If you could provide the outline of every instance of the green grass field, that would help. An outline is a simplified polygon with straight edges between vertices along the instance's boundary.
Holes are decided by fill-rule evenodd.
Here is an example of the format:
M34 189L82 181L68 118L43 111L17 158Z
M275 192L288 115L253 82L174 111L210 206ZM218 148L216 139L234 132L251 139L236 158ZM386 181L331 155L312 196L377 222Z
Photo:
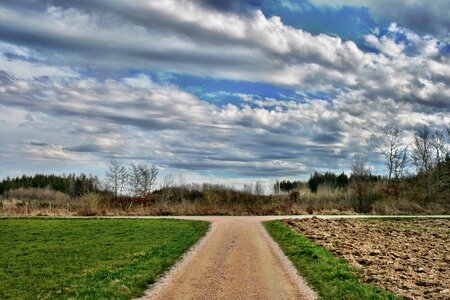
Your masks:
M369 299L401 299L393 294L378 287L363 283L360 274L355 270L344 260L335 256L326 249L315 244L303 236L291 229L281 221L271 221L263 223L268 232L299 271L299 272L319 295L321 299L327 300L346 299L350 300Z
M179 258L185 251L205 234L209 226L207 222L194 221L143 219L0 219L0 299L125 299L141 296L150 283L152 283Z

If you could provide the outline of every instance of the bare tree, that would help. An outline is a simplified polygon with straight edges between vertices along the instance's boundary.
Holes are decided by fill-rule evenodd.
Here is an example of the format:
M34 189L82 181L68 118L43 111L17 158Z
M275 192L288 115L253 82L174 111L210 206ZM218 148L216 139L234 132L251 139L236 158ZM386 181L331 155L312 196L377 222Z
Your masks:
M166 201L171 201L174 197L177 191L178 190L174 189L175 185L176 185L174 177L170 174L169 174L165 176L164 177L161 184L160 183L160 187L162 194L162 198Z
M367 163L368 157L366 154L354 154L351 166L352 175L355 176L366 176L370 175L370 168Z
M432 135L429 125L423 124L418 126L415 132L414 139L414 145L412 153L412 159L418 170L428 174L432 164Z
M358 202L358 209L361 213L365 208L365 203L364 203L367 198L368 188L368 176L370 176L370 168L368 165L367 160L368 158L366 154L355 154L352 161L351 166L352 173L351 176L351 187L354 191L356 195Z
M259 196L264 194L264 188L263 184L259 181L256 181L256 183L254 187L254 194Z
M432 136L431 141L431 145L433 148L435 152L435 159L436 165L437 165L444 160L447 154L448 150L446 146L446 134L444 130L440 131L436 130Z
M179 187L186 188L186 176L184 172L179 172L178 175L178 183Z
M273 194L278 195L280 194L280 181L278 180L277 179L273 185Z
M251 183L245 183L243 186L242 191L245 193L252 194L254 190L253 188L253 184Z
M381 144L377 146L380 152L384 157L386 166L388 171L388 178L391 182L392 177L397 180L403 175L407 162L407 152L408 146L403 145L401 133L397 126L389 126L383 129L383 140Z
M156 181L158 173L159 172L158 167L154 164L150 165L140 164L139 167L140 178L139 183L139 187L140 195L145 197L146 196L150 193Z
M129 167L129 171L128 182L130 191L133 196L146 197L150 192L156 181L158 173L158 167L154 164L151 165L130 163Z
M171 188L175 186L175 181L174 177L170 174L164 176L163 181L161 184L161 189Z
M132 162L129 165L129 170L128 183L130 192L132 196L138 196L139 194L140 181L141 179L140 172L140 166Z
M427 201L431 201L431 178L432 156L433 148L432 141L433 137L429 126L425 124L420 124L417 128L414 135L414 145L412 153L412 157L413 161L417 168L418 172L422 172L426 176L427 180Z
M450 145L450 128L447 128L446 131L447 135L446 142L447 145ZM446 159L450 159L450 147L448 146L446 146L445 160Z
M445 172L445 168L444 164L443 164L448 157L449 151L447 143L448 143L447 138L450 138L449 132L447 128L447 130L440 130L442 131L436 130L433 135L431 143L434 151L435 151L435 155L434 159L436 168L435 169L435 179L433 180L436 189L439 190L446 186L444 176Z
M118 161L112 160L106 172L106 180L110 189L111 189L114 194L115 200L117 200L118 194L123 191L124 188L126 183L127 177L127 171L123 164L124 163L122 163Z

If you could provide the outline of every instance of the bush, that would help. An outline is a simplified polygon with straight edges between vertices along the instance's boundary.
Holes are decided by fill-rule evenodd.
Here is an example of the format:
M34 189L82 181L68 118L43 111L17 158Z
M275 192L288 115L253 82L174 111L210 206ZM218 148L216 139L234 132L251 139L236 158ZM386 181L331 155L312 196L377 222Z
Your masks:
M8 191L7 196L9 199L24 200L34 200L57 201L61 202L63 201L67 201L71 198L68 195L58 191L54 191L53 189L49 188L41 189L43 188L21 188L17 189Z
M85 195L80 198L80 203L84 209L91 210L95 210L99 208L100 202L101 199L99 194L97 193L92 192Z

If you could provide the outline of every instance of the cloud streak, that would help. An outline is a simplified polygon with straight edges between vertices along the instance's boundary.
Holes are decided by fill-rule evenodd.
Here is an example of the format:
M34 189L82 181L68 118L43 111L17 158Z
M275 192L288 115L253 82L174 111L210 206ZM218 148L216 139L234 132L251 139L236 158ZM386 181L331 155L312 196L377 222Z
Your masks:
M120 1L100 1L87 12L79 8L64 8L52 6L29 15L22 11L12 11L8 8L1 8L0 37L9 42L35 48L44 48L49 55L47 61L56 61L64 65L69 58L83 64L91 63L93 59L102 68L140 68L228 79L271 83L298 89L327 92L342 88L365 91L368 97L382 96L400 101L411 101L434 106L444 106L449 94L448 84L450 63L449 56L442 51L442 43L435 39L424 38L411 33L407 42L421 45L415 55L405 54L404 45L388 35L377 36L372 34L366 36L366 43L380 53L363 52L354 42L322 34L316 35L283 24L278 17L266 18L260 10L252 10L246 14L218 11L203 7L189 1L137 1L127 4Z
M262 11L248 6L238 9L235 2L195 1L94 1L27 1L20 3L5 0L0 7L0 108L3 113L0 121L7 124L0 131L10 145L2 154L38 161L79 161L101 165L106 161L117 158L155 161L167 170L184 169L193 172L215 174L224 172L229 176L282 177L305 175L316 170L347 170L349 159L353 153L371 151L383 125L394 121L409 132L421 120L442 128L449 125L450 61L446 43L433 36L423 36L396 24L382 30L377 29L363 38L369 50L362 50L353 42L325 34L314 35L283 23L281 17L266 17ZM219 91L209 93L208 97L196 96L180 83L158 80L149 75L157 72L176 76L183 74L217 80L230 80L264 83L287 88L296 96L265 97L261 95ZM325 100L309 95L321 93L332 95ZM221 101L214 102L214 96L220 94ZM372 158L372 163L379 163L378 158ZM234 102L226 100L233 95Z
M380 128L394 118L399 118L400 125L405 129L416 125L411 121L425 119L438 126L445 126L450 120L446 113L427 114L415 111L413 106L398 105L395 101L374 101L357 94L343 94L332 101L310 100L297 104L275 99L245 101L240 106L229 104L222 106L213 105L172 85L157 84L144 75L116 80L99 81L93 78L72 79L63 85L56 81L23 80L0 76L1 104L39 112L52 116L45 123L61 123L61 136L59 141L54 140L52 144L34 141L28 142L26 154L42 159L68 159L72 157L91 160L93 155L106 160L119 157L126 159L152 159L168 169L184 169L194 171L222 171L233 172L241 176L292 176L309 173L316 169L346 169L351 153L369 151L373 146L373 139L381 132ZM75 132L80 142L67 141L64 137L68 134L66 121L70 121L70 132ZM412 120L410 114L414 112L416 116Z

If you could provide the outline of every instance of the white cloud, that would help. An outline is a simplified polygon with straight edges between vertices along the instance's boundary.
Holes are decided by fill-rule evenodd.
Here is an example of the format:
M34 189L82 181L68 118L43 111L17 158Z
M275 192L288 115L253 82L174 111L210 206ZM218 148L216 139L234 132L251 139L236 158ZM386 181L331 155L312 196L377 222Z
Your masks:
M155 83L147 76L142 74L140 74L136 77L128 77L123 79L122 81L128 85L133 88L145 88L150 89L156 87Z
M37 53L33 53L27 47L19 47L12 44L0 42L0 70L6 71L13 76L23 79L30 79L34 77L48 76L51 77L76 77L80 75L69 67L53 66L42 62L36 61ZM9 58L4 55L6 54L15 56L10 58Z
M370 34L366 36L367 43L381 52L379 54L361 51L354 42L323 34L315 35L283 24L279 17L266 18L260 10L254 10L242 15L232 11L218 11L203 7L192 1L136 1L132 3L99 1L89 12L76 8L49 7L47 10L25 16L23 12L13 11L7 8L0 9L1 20L12 30L0 34L1 38L33 48L44 48L47 61L53 63L45 66L20 60L0 60L0 68L10 73L15 72L19 77L51 74L65 77L74 75L71 66L77 64L79 68L90 67L121 70L125 68L159 70L228 79L271 83L309 91L333 92L341 88L366 91L372 97L380 95L401 101L415 101L429 105L442 106L449 88L447 79L442 79L450 65L448 57L440 54L440 46L438 39L428 36L423 37L395 24L390 25L388 35L380 36ZM435 85L441 93L422 92L423 80ZM396 40L393 36L400 33L406 35L409 44ZM135 78L133 84L146 85L152 82L137 82ZM415 48L417 53L406 53L411 48ZM53 64L60 64L57 69Z
M372 137L379 135L381 127L395 119L407 131L418 122L425 120L438 127L447 126L449 119L445 113L439 112L433 114L417 111L414 105L402 105L389 99L367 99L362 92L343 93L332 101L310 100L299 102L274 99L248 99L242 107L231 104L220 106L209 104L175 86L156 84L142 74L129 78L101 81L91 78L73 79L66 82L10 79L0 81L0 88L3 92L0 100L6 115L15 116L9 112L20 108L21 113L12 119L4 119L9 125L0 130L6 142L20 139L24 142L19 144L12 142L10 153L16 152L35 160L79 161L84 165L116 158L153 161L168 169L182 169L194 172L232 172L238 176L270 177L293 176L312 172L317 169L345 170L348 166L348 160L352 153L368 151L373 148ZM130 82L148 83L137 89Z
M385 36L378 38L375 36L370 34L365 36L365 39L367 43L375 48L384 54L385 54L393 58L396 58L402 55L404 51L405 47L403 43L397 43L393 40Z
M286 25L277 17L266 18L258 9L241 13L213 10L191 1L97 1L90 4L71 3L74 7L50 7L35 11L0 9L0 25L8 23L9 30L0 31L0 38L10 42L0 47L0 107L2 112L0 132L12 146L0 153L53 160L92 163L99 165L112 158L117 158L155 161L167 169L184 169L193 172L233 172L236 177L251 176L259 177L290 176L309 173L317 169L342 170L348 168L348 160L352 153L370 150L381 126L397 120L405 131L424 120L438 127L448 126L450 59L441 53L441 44L436 37L418 35L402 26L392 25L383 37L376 31L366 37L367 42L380 53L364 52L353 43L323 34L315 35ZM174 72L209 77L261 82L291 87L300 94L311 91L331 93L336 97L330 100L310 99L301 101L263 97L251 94L224 92L244 99L242 106L211 104L170 83L157 83L144 74L119 76L129 69ZM9 117L15 114L21 120L20 124ZM401 42L396 38L399 33L407 37Z
M6 70L10 71L13 76L24 79L29 79L35 77L49 76L52 77L76 77L79 75L68 68L62 67L54 67L43 64L35 63L31 63L26 61L14 60L10 60L0 55L0 70Z

